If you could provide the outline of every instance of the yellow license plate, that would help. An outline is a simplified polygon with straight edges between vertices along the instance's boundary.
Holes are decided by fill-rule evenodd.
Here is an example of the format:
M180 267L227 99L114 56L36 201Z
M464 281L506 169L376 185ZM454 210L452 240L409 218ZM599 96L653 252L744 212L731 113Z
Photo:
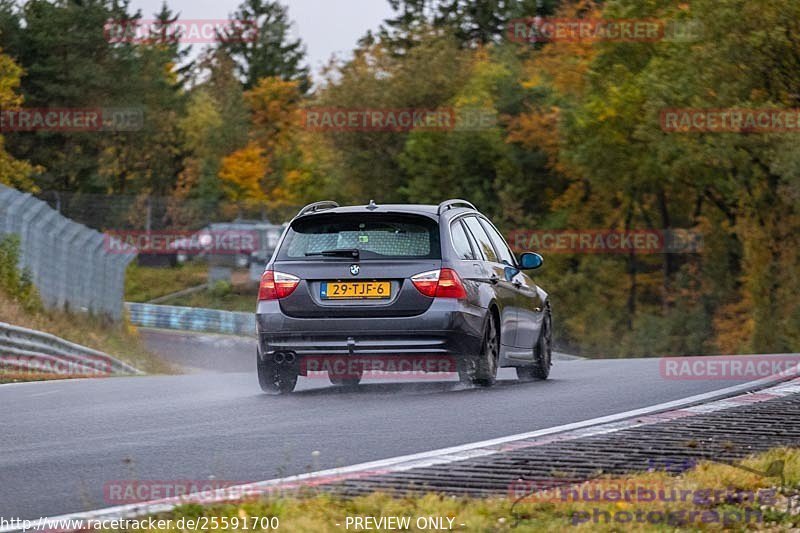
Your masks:
M373 281L371 282L366 281L360 282L322 282L320 295L322 299L386 299L390 298L390 282Z

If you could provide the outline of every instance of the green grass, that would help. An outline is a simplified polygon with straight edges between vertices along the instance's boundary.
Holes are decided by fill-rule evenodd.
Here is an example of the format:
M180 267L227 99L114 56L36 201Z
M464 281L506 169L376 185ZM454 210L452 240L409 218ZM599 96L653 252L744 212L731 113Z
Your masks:
M660 498L652 502L637 501L571 502L528 496L516 504L509 498L457 498L434 494L414 497L396 497L376 493L351 499L338 498L310 491L300 495L271 497L254 501L217 505L186 504L156 517L171 520L174 527L156 530L176 532L177 520L202 517L215 518L222 524L238 518L240 527L218 527L223 530L252 531L252 520L267 517L277 517L280 523L278 531L305 532L331 532L354 531L353 524L346 528L347 517L410 517L412 526L406 531L427 531L431 529L416 528L415 521L420 517L453 518L453 531L478 532L561 532L566 530L611 532L616 531L787 531L800 526L800 515L787 509L788 498L778 492L779 481L775 478L762 476L726 465L715 463L701 463L697 467L678 476L655 472L595 481L590 487L607 489L614 486L664 488L697 492L706 489L750 491L777 490L771 501L760 505L762 522L721 523L725 512L741 511L751 504L706 501L697 503L677 500L671 503ZM785 491L800 489L800 450L780 448L747 460L743 464L763 472L777 460L784 461ZM598 514L641 511L644 523L604 523L602 518L595 522L574 523L581 513L593 513L596 507ZM655 525L647 522L647 512L685 512L686 522L682 525ZM712 515L703 513L718 513L719 523L712 522ZM693 520L688 520L691 511L698 511ZM248 528L241 527L244 521L248 522ZM257 527L261 532L269 529Z
M3 311L2 321L19 326L50 333L75 343L107 353L122 360L147 373L175 373L176 369L146 349L135 327L125 320L114 322L101 317L80 313L71 313L59 311L37 310L27 309L20 303L0 291L0 307ZM37 376L31 376L26 379L6 377L0 376L0 382L37 380Z
M126 301L137 302L146 302L206 283L208 279L208 266L203 263L194 263L190 262L178 267L143 267L133 264L128 269L126 277ZM247 312L254 312L258 289L256 284L249 282L247 271L234 271L234 284L219 282L213 287L181 296L171 297L158 302L159 304Z
M132 302L147 302L153 299L206 283L208 279L208 266L202 263L194 263L190 262L180 266L163 268L138 266L134 261L127 269L125 283L125 300Z
M171 305L217 309L232 311L251 312L255 311L257 296L257 287L250 285L233 285L223 282L218 282L214 287L186 295L170 299L159 303Z

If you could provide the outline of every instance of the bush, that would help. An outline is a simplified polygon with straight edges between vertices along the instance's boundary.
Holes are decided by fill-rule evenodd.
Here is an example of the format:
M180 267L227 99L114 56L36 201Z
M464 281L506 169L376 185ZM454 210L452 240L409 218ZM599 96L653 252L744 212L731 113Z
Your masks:
M19 252L20 242L18 236L13 234L0 238L0 290L13 300L19 303L27 311L38 311L42 309L42 304L38 292L32 282L30 274L27 270L20 270L18 266L19 262Z
M217 298L222 298L231 294L232 290L232 285L230 282L223 280L218 280L208 289L212 297Z

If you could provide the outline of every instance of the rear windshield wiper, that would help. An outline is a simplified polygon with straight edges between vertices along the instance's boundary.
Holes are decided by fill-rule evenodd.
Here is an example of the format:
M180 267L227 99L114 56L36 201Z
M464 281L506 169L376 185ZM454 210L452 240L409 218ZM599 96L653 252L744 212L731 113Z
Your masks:
M360 253L359 249L338 249L326 250L319 252L309 252L304 255L309 256L315 256L320 255L324 256L341 257L349 257L358 258Z

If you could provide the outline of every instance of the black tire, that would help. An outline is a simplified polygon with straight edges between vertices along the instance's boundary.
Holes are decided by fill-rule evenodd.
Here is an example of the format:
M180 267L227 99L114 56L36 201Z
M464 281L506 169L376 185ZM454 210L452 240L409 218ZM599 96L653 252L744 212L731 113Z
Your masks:
M262 391L268 394L287 394L292 392L295 388L298 376L297 370L292 366L284 365L280 365L270 360L262 361L260 354L257 354L257 370L259 383Z
M499 360L500 340L497 324L493 313L489 312L484 332L481 348L481 353L476 356L471 356L464 359L459 370L459 378L462 383L486 387L492 386L496 381Z
M328 373L329 379L333 385L342 386L346 388L354 388L359 385L363 375L360 372L357 377L350 377L352 375L348 374L349 377L341 377L334 374L332 370L329 370Z
M552 365L552 319L550 310L548 305L545 316L540 336L534 349L534 354L535 364L531 366L516 368L518 379L521 381L531 381L535 379L547 380L549 376L550 369Z

